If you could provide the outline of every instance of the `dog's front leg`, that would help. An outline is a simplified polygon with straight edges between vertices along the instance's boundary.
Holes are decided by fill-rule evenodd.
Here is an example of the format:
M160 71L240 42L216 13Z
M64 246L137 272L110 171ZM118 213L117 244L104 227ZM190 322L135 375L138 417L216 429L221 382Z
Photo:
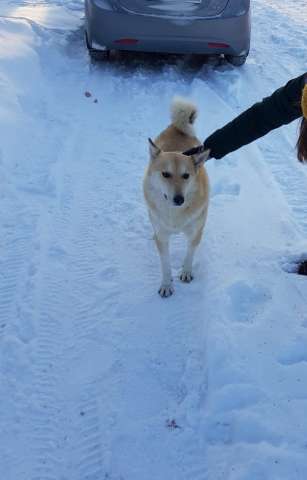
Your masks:
M182 271L180 276L180 280L186 283L190 283L193 279L192 269L193 265L193 260L196 248L197 248L201 240L203 228L202 226L195 232L187 231L185 232L187 239L187 250L183 265Z
M165 233L160 232L155 234L154 238L159 252L161 264L162 274L162 282L159 291L160 297L168 297L173 294L174 290L172 283L171 267L170 263L169 244L169 235Z

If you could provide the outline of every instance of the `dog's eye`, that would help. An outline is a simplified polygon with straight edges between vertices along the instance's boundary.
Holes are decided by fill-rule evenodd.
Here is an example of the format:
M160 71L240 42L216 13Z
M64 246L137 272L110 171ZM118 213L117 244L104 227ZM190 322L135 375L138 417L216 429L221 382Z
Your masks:
M172 175L168 172L162 172L162 176L165 178L170 178L171 176Z
M183 179L188 179L190 175L188 173L184 173L182 176Z

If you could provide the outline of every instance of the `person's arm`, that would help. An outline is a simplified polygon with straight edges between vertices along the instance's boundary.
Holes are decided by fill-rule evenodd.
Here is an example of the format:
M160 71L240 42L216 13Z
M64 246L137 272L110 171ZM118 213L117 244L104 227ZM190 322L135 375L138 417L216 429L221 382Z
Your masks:
M260 102L255 104L222 128L216 131L206 139L202 148L205 150L209 149L211 158L219 159L247 144L265 135L272 130L289 123L302 116L301 101L300 103L303 88L307 79L307 73L306 73L290 81L284 86L275 91L271 96L265 98ZM190 154L190 151L184 153Z

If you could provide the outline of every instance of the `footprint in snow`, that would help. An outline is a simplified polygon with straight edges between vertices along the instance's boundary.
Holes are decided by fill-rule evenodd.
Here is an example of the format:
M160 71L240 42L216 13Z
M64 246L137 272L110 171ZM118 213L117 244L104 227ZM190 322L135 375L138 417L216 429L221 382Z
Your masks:
M211 189L211 197L216 197L214 196L219 195L238 196L240 193L240 185L237 183L232 183L227 180L223 179L221 179L221 180L214 184L213 185Z
M303 362L307 362L307 339L298 339L297 341L286 347L282 351L278 357L278 360L281 365L288 366L294 365Z
M270 291L261 285L254 285L250 286L243 281L237 281L229 287L227 291L229 300L228 311L229 316L234 322L247 323L252 323L255 316L261 311L262 311L266 303L271 297Z
M280 433L275 431L259 415L247 411L231 417L228 415L219 415L210 419L206 429L207 440L210 445L241 444L256 444L254 445L265 443L272 445L279 445L281 441L281 437Z
M214 419L209 422L209 424L206 429L206 433L207 441L209 445L230 444L232 439L232 427L231 422L225 421L221 419L217 420Z
M224 386L216 392L214 402L214 409L218 412L222 411L227 412L225 411L239 410L246 409L262 401L264 397L264 393L258 388L248 384L230 384Z
M282 438L280 432L269 423L266 418L262 418L260 415L253 412L246 412L248 411L240 413L242 414L236 417L233 427L233 442L243 444L261 444L265 443L276 446L280 445Z
M61 261L62 260L66 257L67 253L66 253L65 249L58 245L54 244L55 245L50 246L48 253L49 257L52 257L52 259Z

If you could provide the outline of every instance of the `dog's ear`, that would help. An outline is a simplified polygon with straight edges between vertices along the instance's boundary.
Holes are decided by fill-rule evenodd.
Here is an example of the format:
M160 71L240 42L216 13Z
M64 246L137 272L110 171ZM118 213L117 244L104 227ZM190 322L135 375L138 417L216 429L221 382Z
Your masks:
M192 155L193 162L196 168L197 167L198 167L207 161L210 155L210 149L205 149L207 150L201 151Z
M151 139L151 138L148 139L149 143L149 148L151 160L153 160L159 155L161 151L154 143Z

